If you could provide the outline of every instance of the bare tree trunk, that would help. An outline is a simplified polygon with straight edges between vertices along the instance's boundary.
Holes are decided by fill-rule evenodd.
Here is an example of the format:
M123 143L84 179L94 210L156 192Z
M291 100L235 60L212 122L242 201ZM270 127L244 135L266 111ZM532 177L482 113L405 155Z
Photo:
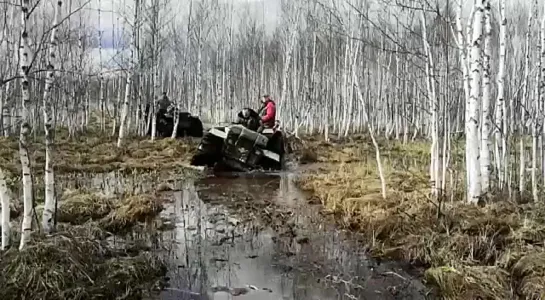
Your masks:
M30 90L30 84L28 75L33 57L30 46L28 26L28 21L30 17L32 5L29 0L21 0L21 17L22 21L21 38L21 45L19 55L22 92L22 114L21 127L19 141L19 151L22 170L23 192L23 198L24 210L23 215L21 240L19 248L23 250L30 238L30 234L32 230L33 194L33 185L28 148L28 138L31 130L31 126L29 122Z
M490 157L491 143L490 139L491 129L491 114L490 110L491 106L490 69L490 62L492 53L491 48L492 29L491 22L491 7L490 0L484 0L484 44L482 94L482 118L480 152L481 189L483 194L485 194L489 191L490 183Z
M100 20L101 18L101 0L98 0L98 35L99 39L98 43L99 57L99 97L100 119L100 131L104 133L105 127L105 91L103 69L102 45L102 41L103 33Z
M498 175L499 187L501 189L505 188L507 181L506 171L508 166L507 155L507 141L508 127L507 108L505 98L505 65L506 47L507 31L506 4L506 0L500 0L500 22L499 45L499 56L497 80L497 93L495 117L495 121L496 127L495 132L496 166Z
M189 7L188 25L187 28L185 42L184 44L186 48L183 55L183 60L184 62L182 74L182 80L185 80L186 76L187 66L187 59L189 52L190 46L189 48L189 43L190 39L189 39L191 27L191 18L192 14L193 0L190 0ZM177 131L179 123L178 113L177 115L176 113L175 121L171 137L173 139L175 139L177 135ZM178 110L180 108L180 104L178 100L177 106ZM187 92L182 95L187 96Z
M0 250L7 250L10 245L11 230L10 219L10 205L11 199L9 191L6 182L5 174L2 168L0 166L0 201L2 214L1 217L1 225L2 229L1 246Z
M136 0L135 9L135 23L133 29L134 30L131 36L132 40L129 44L130 50L130 64L129 68L126 73L127 79L126 78L125 92L121 115L121 118L119 126L119 131L117 143L117 147L120 148L123 146L123 140L126 134L126 129L127 119L129 112L129 106L131 94L130 92L131 90L134 73L136 62L135 58L137 41L137 24L139 17L139 0Z
M543 112L545 109L545 5L543 8L543 16L541 20L540 43L541 41L540 66L540 79L538 84L539 86L539 101L541 104L541 125L542 129L541 142L542 144L541 149L543 153L545 141L545 124L543 116ZM545 180L545 159L542 153L541 158L541 172L543 180Z
M441 180L439 176L439 166L441 165L440 161L439 148L438 113L439 105L435 86L434 73L435 66L434 64L433 55L427 40L426 22L424 13L422 11L421 18L421 23L423 32L422 37L427 58L426 67L426 83L430 100L431 118L432 143L431 148L430 180L432 185L432 194L434 197L438 197L441 186Z
M519 192L521 197L523 196L525 188L526 183L525 179L526 173L526 162L524 142L524 138L526 131L526 113L529 95L529 78L530 72L529 68L530 58L530 47L532 19L533 14L530 9L528 20L528 29L526 34L525 59L523 90L523 97L520 109L521 109L520 125L519 140L520 153L519 168Z
M483 12L484 8L482 3L477 2L473 23L471 53L470 57L471 69L470 97L467 106L466 133L467 142L466 143L466 164L468 180L467 195L468 202L473 203L477 203L481 195L481 182L480 171L479 148L480 141L479 138L479 107L480 105L479 100L481 84L481 73L482 59L481 55L482 27Z
M55 228L54 216L56 207L55 188L55 181L54 172L52 164L52 158L54 149L54 137L52 133L52 108L53 102L51 90L55 79L55 71L57 59L56 53L57 47L57 34L60 20L60 16L62 5L62 1L58 0L56 5L52 31L51 34L48 63L47 67L48 71L46 75L46 83L43 97L43 105L45 141L46 154L45 161L45 173L44 177L45 191L45 200L42 221L42 225L44 232L49 233L53 232Z
M384 176L383 171L382 165L380 157L380 152L378 144L376 141L373 128L370 122L368 126L368 131L371 137L375 150L377 166L378 171L381 182L381 189L383 198L385 199L387 195L386 186L386 181ZM361 104L364 104L364 98L360 88L356 72L356 68L353 68L352 71L353 83L356 90L357 96ZM365 116L366 119L369 119L369 116Z

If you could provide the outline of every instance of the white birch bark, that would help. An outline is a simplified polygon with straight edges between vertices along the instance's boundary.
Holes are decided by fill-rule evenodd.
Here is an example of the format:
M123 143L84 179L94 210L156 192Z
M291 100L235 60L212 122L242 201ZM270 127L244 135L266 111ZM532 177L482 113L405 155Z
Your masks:
M295 10L293 18L290 21L287 39L286 46L284 50L284 58L282 78L282 86L279 100L277 104L277 118L278 120L282 119L284 106L287 100L286 98L288 90L288 78L290 67L292 61L293 53L297 37L297 26L299 22L300 14L301 13L297 3L298 0L292 2L296 4L290 7Z
M7 250L10 245L11 230L10 219L10 203L12 200L7 186L6 181L5 175L3 170L0 166L0 201L2 213L1 218L1 225L2 229L1 236L1 246L0 250Z
M98 75L99 83L99 97L98 101L100 106L100 130L104 132L105 126L105 90L104 92L105 87L103 70L104 68L103 64L102 47L103 37L103 33L101 25L101 0L98 0L98 18L97 16L98 24L98 36L99 42L98 40L99 62L99 77Z
M532 11L530 9L528 20L528 28L526 34L525 55L523 87L523 97L520 109L521 110L520 123L519 125L520 131L518 135L519 139L519 151L520 149L519 158L520 156L519 165L519 192L521 197L523 196L525 188L526 183L525 179L526 173L526 159L524 143L524 137L526 130L526 112L528 103L529 93L529 85L530 69L529 65L530 61L530 52L531 30L532 25L533 15Z
M537 44L537 53L539 54L538 61L538 71L536 77L536 97L534 101L533 141L532 146L532 191L533 199L536 203L539 199L539 194L537 172L538 154L539 126L543 126L544 122L543 111L543 107L545 104L545 29L545 7L544 10L544 14L541 21L541 26L539 34L539 41ZM542 168L542 175L545 170L543 167L543 156L544 146L543 148L544 129L542 129L542 136L541 134L542 142L541 150ZM536 9L539 7L537 1L536 1L534 5ZM536 19L537 17L537 10L536 12Z
M152 1L152 8L151 6L152 13L150 25L150 31L152 42L152 52L153 88L153 100L150 112L153 112L152 117L152 121L151 140L154 141L156 137L157 121L158 103L161 97L161 93L160 89L161 85L159 72L160 67L159 40L159 23L159 3L156 1Z
M482 33L482 23L484 7L483 0L478 0L476 4L472 32L472 37L470 59L471 78L470 89L470 97L467 105L466 134L466 172L468 177L467 198L468 202L473 203L477 203L481 195L480 161L479 160L479 146L480 142L479 137L479 107L480 105L479 100L481 85L481 73L482 59L481 55Z
M123 147L123 141L125 137L127 129L127 120L129 112L129 106L131 94L132 81L133 79L136 60L135 59L137 39L137 25L139 18L139 0L136 0L134 17L135 23L133 29L134 30L131 36L131 40L129 44L130 50L130 64L126 74L127 77L125 87L125 94L122 107L117 144L118 149L119 148Z
M30 15L32 6L29 0L21 0L21 20L22 24L21 35L21 44L19 54L22 94L22 112L21 129L19 139L19 152L22 169L23 195L23 202L24 208L23 215L21 240L19 248L23 249L30 238L30 234L32 229L33 195L33 185L30 166L30 161L27 144L29 135L31 130L31 125L29 122L30 94L30 84L28 75L30 68L30 64L33 57L30 46L28 22Z
M482 117L480 155L481 187L483 195L489 191L490 183L490 158L491 142L490 138L491 130L491 113L490 109L491 105L490 68L490 62L492 53L491 48L492 29L491 20L491 7L490 0L484 0L484 43L482 83Z
M126 126L129 108L130 97L130 93L132 82L132 73L133 72L129 71L127 73L127 77L125 87L125 94L123 103L122 107L121 118L119 127L119 131L117 143L117 147L120 148L123 146L123 140L126 134L125 132L126 130Z
M426 21L424 13L421 13L422 37L427 58L426 65L426 84L428 91L430 102L429 108L431 111L431 124L432 138L431 151L430 178L432 194L434 197L438 197L441 186L441 180L439 174L440 158L439 160L439 151L438 113L439 105L436 93L434 75L433 71L435 67L434 64L433 55L427 39Z
M45 233L49 233L53 232L55 223L54 216L56 203L55 192L55 180L52 162L54 139L52 132L52 108L53 102L51 90L55 79L55 70L57 61L57 57L56 53L58 40L57 35L60 19L61 8L63 4L61 0L56 1L53 25L51 32L50 44L45 87L43 98L43 109L46 153L45 156L45 172L44 176L45 192L45 200L42 221L42 227Z
M506 76L505 71L505 66L507 30L506 5L506 0L500 0L500 13L499 50L499 57L497 79L497 92L495 116L495 121L496 127L495 131L496 157L495 157L499 188L504 189L506 182L506 173L508 164L507 159L507 132L508 128L507 109L505 98L505 80Z
M536 91L535 96L533 103L532 129L532 146L531 177L532 197L535 202L539 201L538 188L538 181L537 176L538 170L537 166L538 160L538 147L539 131L538 127L540 116L540 104L537 100L539 96L538 91L539 82L540 76L539 71L536 75Z
M545 146L545 127L543 113L545 109L545 5L543 11L543 16L541 21L540 40L541 46L540 51L541 49L540 56L540 77L538 85L539 85L539 101L541 105L541 120L540 118L542 129L542 144L541 148L543 153ZM542 152L542 177L545 181L545 159Z

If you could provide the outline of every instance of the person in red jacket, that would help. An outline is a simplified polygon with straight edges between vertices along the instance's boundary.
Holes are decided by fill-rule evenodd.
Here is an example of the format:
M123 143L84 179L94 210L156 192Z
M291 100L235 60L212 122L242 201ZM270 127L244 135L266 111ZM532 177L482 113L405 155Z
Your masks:
M272 128L275 126L276 118L276 107L275 102L271 99L269 95L264 95L262 99L262 103L263 105L260 111L265 110L265 114L261 117L261 125L258 130L258 132L262 132L265 128Z

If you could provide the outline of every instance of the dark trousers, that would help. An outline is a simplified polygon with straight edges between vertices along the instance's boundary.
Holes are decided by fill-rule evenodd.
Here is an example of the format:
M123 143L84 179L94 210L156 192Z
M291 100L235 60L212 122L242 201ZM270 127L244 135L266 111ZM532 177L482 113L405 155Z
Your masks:
M258 129L257 131L258 133L262 133L265 128L273 128L273 126L269 126L271 125L266 123L261 123L261 124Z

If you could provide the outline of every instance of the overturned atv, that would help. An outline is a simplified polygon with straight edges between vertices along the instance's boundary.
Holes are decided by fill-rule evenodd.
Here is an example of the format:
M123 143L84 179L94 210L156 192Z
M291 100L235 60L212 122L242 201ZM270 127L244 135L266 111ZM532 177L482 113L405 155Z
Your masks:
M241 125L236 124L225 127L216 127L209 130L203 137L196 153L191 161L191 165L223 168L231 170L244 172L254 170L281 170L283 167L283 161L285 152L284 147L284 138L282 132L278 130L269 129L265 129L262 134L248 129Z

